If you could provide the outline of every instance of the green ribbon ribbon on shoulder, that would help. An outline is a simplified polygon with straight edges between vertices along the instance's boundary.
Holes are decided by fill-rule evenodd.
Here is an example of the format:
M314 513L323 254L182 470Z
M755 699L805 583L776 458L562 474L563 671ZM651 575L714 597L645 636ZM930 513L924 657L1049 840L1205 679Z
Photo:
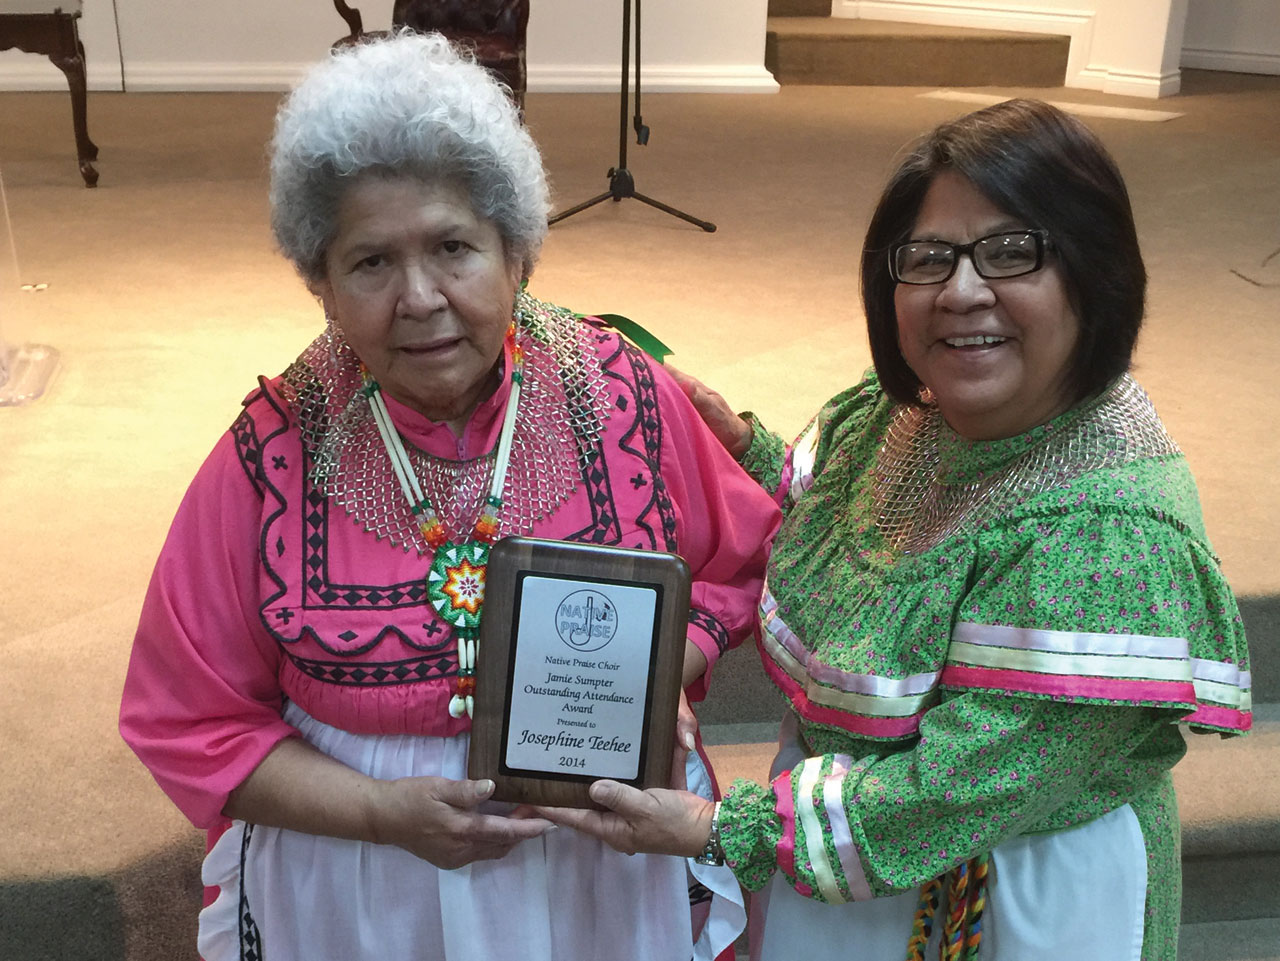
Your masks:
M602 314L577 315L580 317L591 316L603 321L643 351L661 364L665 364L665 358L673 354L673 350L642 326L628 318L616 314L600 313Z

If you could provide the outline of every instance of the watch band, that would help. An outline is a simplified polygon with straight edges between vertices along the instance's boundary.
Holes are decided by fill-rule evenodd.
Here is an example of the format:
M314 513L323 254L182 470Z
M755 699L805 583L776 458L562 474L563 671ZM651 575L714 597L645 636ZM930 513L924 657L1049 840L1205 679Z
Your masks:
M721 844L720 829L720 821L721 801L716 801L714 805L709 836L702 852L694 859L696 863L713 866L722 866L724 862L724 852Z

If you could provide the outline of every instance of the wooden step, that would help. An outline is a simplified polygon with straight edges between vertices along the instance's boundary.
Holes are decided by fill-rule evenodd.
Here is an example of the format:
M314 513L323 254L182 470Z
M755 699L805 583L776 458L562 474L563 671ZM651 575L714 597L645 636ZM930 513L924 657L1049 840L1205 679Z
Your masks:
M1182 826L1183 881L1183 923L1198 923L1271 918L1280 921L1280 704L1260 704L1254 706L1254 729L1247 737L1224 740L1212 735L1188 735L1188 753L1173 769Z
M780 84L922 86L1004 86L1059 87L1064 82L1070 39L1062 36L825 17L785 16L768 18L765 64Z
M1239 961L1244 958L1253 961L1280 961L1280 917L1240 921L1227 921L1192 923L1183 922L1180 934L1178 961Z
M823 17L830 15L832 6L831 0L768 0L767 13L769 17L783 16L792 17L798 16Z

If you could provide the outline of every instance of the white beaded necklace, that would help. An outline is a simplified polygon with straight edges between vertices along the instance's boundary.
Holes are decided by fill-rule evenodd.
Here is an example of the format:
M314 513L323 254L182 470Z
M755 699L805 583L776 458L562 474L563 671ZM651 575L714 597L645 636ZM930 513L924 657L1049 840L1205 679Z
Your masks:
M428 600L443 619L453 628L457 641L458 663L457 679L448 710L451 717L472 716L474 708L476 648L484 599L486 567L490 546L498 537L498 515L503 506L502 495L508 470L523 380L524 352L516 341L516 327L514 321L506 334L511 346L511 385L498 444L492 480L481 516L466 541L451 540L434 508L427 499L400 436L392 422L378 383L362 365L363 391L397 479L422 534L434 555L426 580Z

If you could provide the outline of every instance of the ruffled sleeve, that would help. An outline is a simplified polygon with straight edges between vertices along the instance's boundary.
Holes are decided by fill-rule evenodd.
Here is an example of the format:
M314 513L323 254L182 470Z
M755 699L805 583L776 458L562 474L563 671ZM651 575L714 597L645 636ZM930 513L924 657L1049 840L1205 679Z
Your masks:
M1168 712L1169 719L1228 734L1245 732L1251 725L1249 657L1240 613L1215 556L1194 525L1183 523L1163 510L1099 505L1095 489L1088 509L1026 520L1013 529L993 530L981 536L973 587L960 604L941 684L948 690L1000 692L1034 698L1155 707ZM1124 490L1126 477L1110 484Z
M278 681L279 648L263 631L257 613L262 493L255 480L259 465L241 459L232 431L221 439L192 482L177 513L151 579L130 658L120 709L120 732L170 798L198 828L217 827L229 793L244 780L279 740L298 733L281 719L282 696Z
M754 412L746 411L739 415L751 426L752 436L751 442L740 462L742 467L761 487L778 501L784 496L789 478L788 463L789 448L781 436L767 429Z

